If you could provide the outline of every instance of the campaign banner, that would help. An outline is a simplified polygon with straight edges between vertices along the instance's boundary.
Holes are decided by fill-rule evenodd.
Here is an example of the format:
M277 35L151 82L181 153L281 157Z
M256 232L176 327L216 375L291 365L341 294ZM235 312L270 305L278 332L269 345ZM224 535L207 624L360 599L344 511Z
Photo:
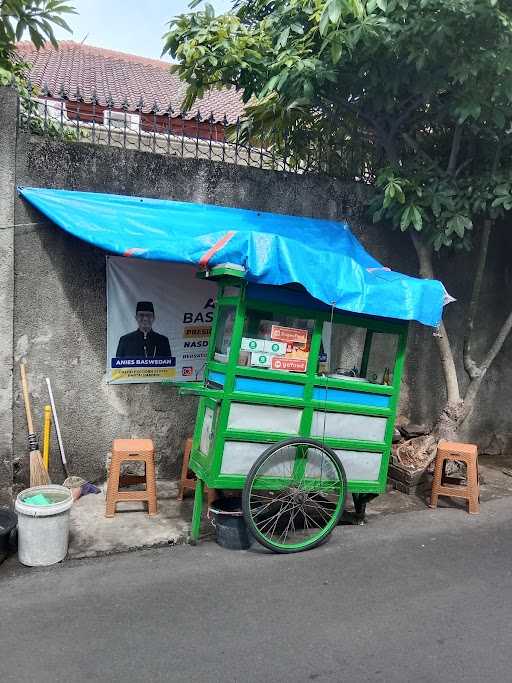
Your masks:
M107 256L107 382L115 384L159 382L163 380L180 381L195 381L203 378L214 310L215 283L198 280L195 276L197 269L189 265L130 258Z

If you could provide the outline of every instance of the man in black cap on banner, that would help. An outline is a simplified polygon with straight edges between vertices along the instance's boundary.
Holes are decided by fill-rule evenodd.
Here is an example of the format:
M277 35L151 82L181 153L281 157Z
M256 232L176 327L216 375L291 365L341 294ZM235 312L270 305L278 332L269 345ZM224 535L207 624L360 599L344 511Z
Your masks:
M172 357L169 341L167 337L152 330L155 316L153 303L148 301L139 301L136 306L136 312L135 316L138 326L137 330L122 336L119 340L116 357L121 358L159 358Z

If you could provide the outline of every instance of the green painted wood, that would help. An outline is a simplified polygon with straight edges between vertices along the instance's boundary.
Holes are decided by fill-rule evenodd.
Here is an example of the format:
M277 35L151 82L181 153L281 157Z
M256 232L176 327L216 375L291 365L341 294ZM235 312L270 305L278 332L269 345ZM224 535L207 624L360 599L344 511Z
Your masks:
M193 542L197 542L199 538L203 503L203 499L204 485L202 480L198 478L196 483L191 527L191 538Z
M346 391L351 391L361 393L369 393L383 395L390 395L394 392L394 388L389 386L376 384L368 382L351 381L349 377L346 379L333 378L323 376L325 377L317 377L315 381L316 386L324 388L328 386L329 389L342 389Z
M298 373L272 370L264 368L257 368L238 366L236 369L236 374L241 377L246 377L274 381L281 381L289 383L306 384L308 379L306 373Z
M369 329L366 330L365 340L361 364L360 376L365 377L367 376L367 371L369 358L373 336L373 331Z
M258 443L273 443L290 438L294 436L305 436L309 437L310 435L284 433L282 432L264 432L254 431L225 429L225 440ZM322 443L325 443L333 448L349 450L375 452L383 452L387 447L386 441L372 441L334 438L325 436L321 438ZM310 438L319 438L317 435Z
M314 410L312 404L313 393L322 339L322 332L323 322L317 319L313 330L308 361L308 365L306 375L306 383L302 402L304 406L301 419L299 436L309 437L311 432L312 423Z
M393 374L393 393L390 403L391 416L387 423L385 436L386 450L380 466L379 480L384 487L386 485L394 430L399 399L399 394L405 361L406 353L408 330L408 324L405 324L403 331L399 336L398 345Z
M222 400L215 434L213 458L210 470L211 476L215 477L219 475L221 469L224 446L231 402L230 397L233 393L236 374L236 370L243 332L245 320L245 315L244 298L245 288L243 288L235 310L235 316L233 324L228 363L224 366L221 364L215 364L225 368L225 381L223 389L224 399Z
M236 430L228 429L229 411L233 402L302 409L299 436L310 437L314 411L374 416L387 418L384 442L372 442L361 440L325 438L325 443L335 449L382 453L382 462L378 481L348 481L349 491L378 493L385 490L387 471L405 352L407 323L334 312L333 322L367 328L362 362L368 364L373 332L397 333L399 341L393 374L393 387L345 379L321 377L316 374L324 321L331 320L331 313L278 305L246 299L245 283L236 274L235 279L221 276L218 301L214 318L206 372L215 371L225 374L225 385L222 389L195 388L202 393L194 434L191 467L199 478L212 488L243 488L245 475L221 475L224 442L228 440L268 444L291 437L289 433ZM238 357L248 311L254 310L315 320L307 369L306 373L292 373L238 366ZM390 396L390 406L386 408L313 400L314 387L324 387L362 393ZM302 398L234 391L236 377L242 377L304 385L304 394ZM236 308L228 362L224 364L213 360L213 350L220 312L228 305ZM198 450L205 407L211 399L217 400L219 406L211 452L206 459ZM236 280L241 284L239 296L224 296L224 289Z
M357 327L365 328L380 332L386 332L399 334L405 323L401 321L356 314L345 313L335 309L332 319L333 323L341 323ZM330 309L320 310L292 306L253 299L248 299L246 303L248 310L267 311L274 313L281 313L288 316L306 319L315 320L319 319L325 322L330 322L331 318L331 313Z

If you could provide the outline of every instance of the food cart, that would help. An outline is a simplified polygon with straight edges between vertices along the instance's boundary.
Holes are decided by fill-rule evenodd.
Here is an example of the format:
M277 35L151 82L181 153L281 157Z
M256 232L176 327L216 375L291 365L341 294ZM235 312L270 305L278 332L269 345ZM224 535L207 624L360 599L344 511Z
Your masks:
M78 237L114 253L134 257L194 264L202 277L218 282L218 294L203 381L190 383L185 390L200 395L189 465L197 476L191 535L198 539L203 502L204 485L214 489L242 489L243 511L248 526L258 541L276 552L293 552L315 546L328 536L341 516L347 492L352 492L357 512L362 515L368 499L384 491L404 360L408 323L413 320L434 327L440 323L444 304L450 300L441 282L410 277L386 268L369 255L343 222L191 203L37 188L19 188L22 195L58 225Z
M360 513L369 497L384 492L405 352L408 322L370 316L349 314L314 299L300 288L268 286L247 283L243 270L221 265L201 274L218 282L218 297L203 383L185 389L201 395L189 465L198 477L193 511L192 538L198 539L203 497L203 484L214 489L244 489L244 514L255 538L274 551L285 552L305 549L321 542L338 523L347 491L351 492Z

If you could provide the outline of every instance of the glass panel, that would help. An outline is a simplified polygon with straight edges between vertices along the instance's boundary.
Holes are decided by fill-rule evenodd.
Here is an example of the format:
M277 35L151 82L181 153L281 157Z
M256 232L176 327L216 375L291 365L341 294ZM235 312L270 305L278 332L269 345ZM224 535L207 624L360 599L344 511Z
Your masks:
M382 453L377 453L343 450L335 450L341 461L345 470L347 480L370 481L378 481L382 457Z
M398 345L398 336L393 334L381 333L374 332L372 336L372 341L368 358L367 371L366 375L370 381L378 383L391 385L393 382L393 374Z
M221 467L221 474L247 474L255 461L271 444L248 442L225 441L223 456Z
M199 449L204 455L208 455L209 453L212 440L216 413L212 408L206 406L204 415Z
M306 372L314 323L313 319L302 319L264 311L248 310L247 314L242 342L239 364L290 372Z
M240 294L240 288L235 286L225 286L223 292L223 296L226 297L238 297Z
M293 408L280 407L269 405L259 405L240 403L232 403L230 410L228 424L228 429L245 430L263 432L271 432L291 434L298 434L302 410Z
M322 340L322 346L319 365L319 372L330 376L351 377L360 378L367 329L339 323L329 323L325 322L323 327Z
M355 414L350 414L329 412L315 411L313 416L313 420L311 434L316 437L322 437L342 439L349 439L382 442L384 441L387 419L378 417Z
M337 378L344 378L349 377L357 381L364 380L374 383L391 385L393 380L393 373L398 345L398 336L394 334L375 332L370 331L365 328L339 323L324 323L322 337L322 344L318 367L318 373Z
M220 307L217 321L214 352L214 360L220 362L227 363L228 359L236 310L235 306Z

